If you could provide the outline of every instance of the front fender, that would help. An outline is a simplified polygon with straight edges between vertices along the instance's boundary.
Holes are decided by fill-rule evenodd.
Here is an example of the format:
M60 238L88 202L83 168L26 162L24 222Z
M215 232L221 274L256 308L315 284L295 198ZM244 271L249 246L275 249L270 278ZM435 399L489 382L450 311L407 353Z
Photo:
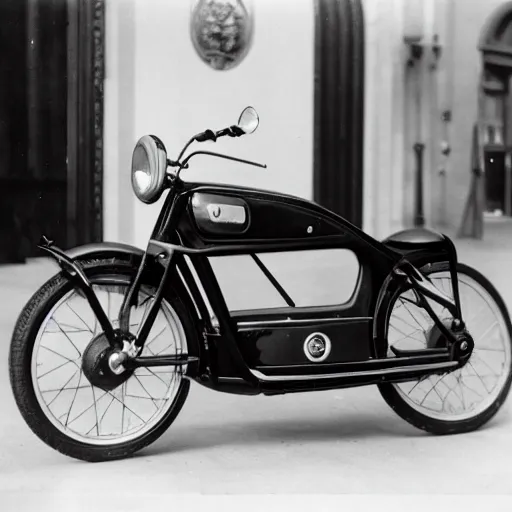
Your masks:
M133 257L139 260L144 256L144 251L138 248L128 244L113 242L103 242L101 243L94 243L78 246L65 251L68 256L74 260L95 259L100 259L114 257L119 257L123 259L130 259Z
M86 260L115 258L130 262L137 269L143 258L145 251L131 245L114 242L104 242L102 243L93 243L75 247L65 251L67 256L76 261L82 261ZM192 355L199 355L202 362L205 360L204 353L204 348L200 341L205 320L200 317L195 303L189 292L191 288L191 283L185 283L180 272L174 271L171 277L170 281L173 291L180 299L188 310L194 322L197 332L198 339ZM149 257L146 263L149 271L158 273L158 275L163 272L163 268L153 257Z
M93 243L75 247L65 251L66 255L75 261L81 261L95 259L103 259L116 258L131 262L135 268L139 266L146 252L132 245L114 242L103 242L101 243ZM196 306L193 298L188 291L193 283L186 283L179 272L174 272L171 281L173 286L176 287L176 293L184 300L186 305L195 316L195 320L199 319ZM149 257L146 262L150 270L162 272L163 270L160 264L156 262L154 258Z

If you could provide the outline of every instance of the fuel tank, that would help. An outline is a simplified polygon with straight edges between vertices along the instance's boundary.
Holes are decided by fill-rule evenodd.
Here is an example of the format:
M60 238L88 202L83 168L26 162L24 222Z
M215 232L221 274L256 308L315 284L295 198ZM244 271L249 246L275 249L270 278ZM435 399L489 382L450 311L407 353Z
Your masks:
M192 238L199 237L202 241L219 243L224 240L230 243L269 242L303 241L307 243L309 239L346 236L350 231L350 225L339 217L313 202L293 196L240 187L197 185L189 188L186 193L187 213L179 224L180 231Z

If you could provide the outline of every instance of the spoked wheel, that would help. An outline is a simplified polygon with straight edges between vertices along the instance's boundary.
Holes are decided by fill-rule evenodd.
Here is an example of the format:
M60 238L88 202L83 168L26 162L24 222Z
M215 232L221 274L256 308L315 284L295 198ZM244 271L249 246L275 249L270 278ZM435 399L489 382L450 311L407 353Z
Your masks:
M379 385L380 391L387 403L404 419L419 428L435 434L449 434L466 432L477 429L492 418L504 402L510 389L512 377L512 328L507 310L499 294L489 281L477 271L460 263L458 269L460 296L464 322L475 343L474 349L469 360L462 368L439 375L430 375L411 382ZM388 357L394 357L390 347L413 350L446 346L445 340L426 311L410 302L414 295L410 290L397 294L390 310L388 325ZM449 296L454 297L447 263L431 265L428 277L437 288ZM452 317L446 309L429 300L438 317L451 326Z
M47 444L69 456L90 461L110 460L125 457L153 442L167 429L179 412L188 394L189 381L182 376L187 367L171 367L137 368L119 375L105 374L97 366L99 354L109 346L86 299L63 275L59 274L50 280L33 296L18 319L12 339L10 358L10 376L14 395L21 412L31 429ZM173 295L164 299L141 355L178 355L189 352L187 342L195 342L191 321L181 302ZM116 328L119 310L135 270L126 263L109 261L85 264L84 268L105 311ZM141 287L138 306L132 308L130 320L130 332L136 335L152 302L156 289L154 285L146 284Z

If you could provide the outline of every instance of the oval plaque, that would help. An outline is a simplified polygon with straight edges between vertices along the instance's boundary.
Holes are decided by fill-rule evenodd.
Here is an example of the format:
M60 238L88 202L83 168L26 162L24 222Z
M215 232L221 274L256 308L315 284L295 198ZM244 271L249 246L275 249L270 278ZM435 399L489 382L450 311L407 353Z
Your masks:
M191 37L195 48L201 59L216 70L228 70L238 65L245 57L250 49L253 33L253 18L246 0L197 0L192 10L191 27Z

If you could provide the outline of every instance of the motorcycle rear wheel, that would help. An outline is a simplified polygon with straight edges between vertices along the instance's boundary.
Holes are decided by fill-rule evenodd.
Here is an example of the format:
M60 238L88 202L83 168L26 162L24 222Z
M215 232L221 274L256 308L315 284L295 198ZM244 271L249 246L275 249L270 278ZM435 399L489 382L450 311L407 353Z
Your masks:
M125 381L109 391L91 384L83 371L82 360L86 350L98 336L100 328L84 296L77 290L63 273L59 273L44 284L27 303L17 321L12 338L9 357L10 382L17 405L28 426L46 444L65 455L85 461L96 462L126 458L157 440L174 421L183 406L189 391L190 383L178 367L138 368ZM195 331L190 316L178 297L168 292L165 297L154 325L141 355L194 353ZM125 292L137 269L126 261L109 259L79 263L94 286L111 321L115 321ZM141 290L145 313L158 283L156 277L152 283L143 283ZM130 331L136 333L136 326L140 327L143 315L140 308L132 308ZM172 339L169 351L161 348ZM164 332L154 332L164 326Z
M432 375L406 383L387 383L378 385L381 394L388 405L402 418L419 429L438 435L464 433L476 430L491 420L502 406L508 396L512 381L512 326L505 303L496 289L481 273L466 265L459 263L457 267L463 317L467 328L475 342L475 348L467 364L460 369L439 375ZM398 290L390 305L387 323L387 357L393 357L389 347L393 345L403 349L420 349L432 345L438 336L433 327L433 322L424 310L403 299L410 292ZM448 263L438 263L432 265L426 274L439 289L453 297ZM443 321L450 323L452 318L442 306L435 306L435 310ZM405 305L409 308L404 314L405 320L399 324L397 311ZM407 323L416 328L415 332L407 332ZM470 301L471 294L480 299ZM408 346L396 345L403 340ZM491 323L485 323L485 318L490 318ZM395 336L403 336L398 341Z

